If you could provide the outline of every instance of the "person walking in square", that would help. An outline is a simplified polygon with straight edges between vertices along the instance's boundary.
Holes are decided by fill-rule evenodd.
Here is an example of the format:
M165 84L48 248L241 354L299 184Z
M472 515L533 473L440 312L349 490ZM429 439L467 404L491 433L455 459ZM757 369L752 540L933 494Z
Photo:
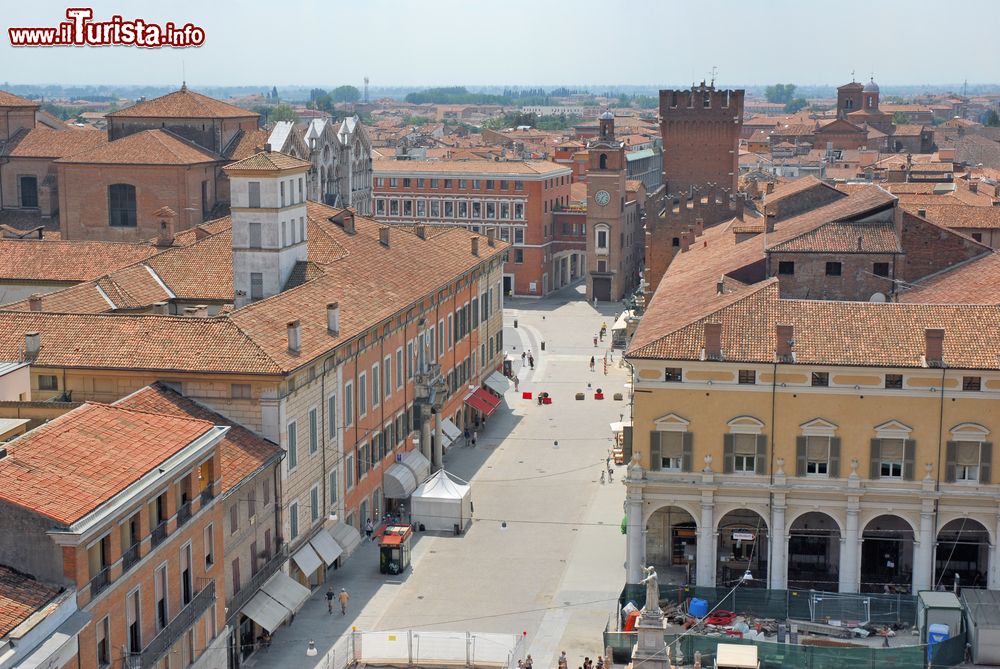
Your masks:
M326 593L326 597L328 604L328 610L329 614L333 614L333 602L335 595L335 593L331 585Z
M348 600L349 602L350 597L344 588L341 588L338 599L341 605L342 615L346 615Z
M368 540L371 541L373 533L374 526L370 518L366 522L365 529L365 533Z
M590 359L589 368L592 373L595 369L595 359L593 355Z

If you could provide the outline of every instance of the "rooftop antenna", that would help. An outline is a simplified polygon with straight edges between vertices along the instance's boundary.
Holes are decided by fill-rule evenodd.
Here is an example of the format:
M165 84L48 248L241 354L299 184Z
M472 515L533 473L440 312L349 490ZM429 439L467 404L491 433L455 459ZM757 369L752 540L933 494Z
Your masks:
M852 79L852 83L855 82L855 77L856 77L854 68L851 72Z
M182 60L182 85L181 89L182 91L186 91L186 73L185 62L186 61Z
M718 70L717 66L713 65L711 71L711 86L714 87L716 77Z
M968 83L966 78L963 84L963 97L967 97L967 85Z
M365 105L369 102L368 87L369 83L369 79L366 75L364 78L364 95L363 97Z

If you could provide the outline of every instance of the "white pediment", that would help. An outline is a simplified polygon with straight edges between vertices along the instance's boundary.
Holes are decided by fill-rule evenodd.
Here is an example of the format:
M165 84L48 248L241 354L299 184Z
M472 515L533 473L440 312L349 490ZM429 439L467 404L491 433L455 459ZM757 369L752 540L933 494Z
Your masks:
M831 422L819 417L818 417L800 425L800 430L804 436L834 436L838 426Z
M982 441L989 435L990 431L985 427L979 424L967 422L956 425L950 429L953 440L963 440L961 439Z
M743 415L734 418L727 422L731 433L740 434L760 434L765 424L758 419L747 415Z
M876 437L882 439L908 439L912 429L908 426L896 420L891 420L876 426L875 425Z
M659 431L673 431L686 432L688 428L690 421L674 413L670 413L654 420L654 428Z

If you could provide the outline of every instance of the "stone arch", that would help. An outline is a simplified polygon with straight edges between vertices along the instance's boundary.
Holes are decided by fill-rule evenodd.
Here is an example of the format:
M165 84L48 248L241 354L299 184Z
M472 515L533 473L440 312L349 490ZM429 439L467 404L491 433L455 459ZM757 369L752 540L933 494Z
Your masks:
M790 531L796 520L809 513L819 513L830 517L834 522L841 533L845 533L845 521L835 513L821 508L801 508L792 515L790 514L786 516L786 533Z
M696 503L683 500L651 500L647 499L643 509L643 524L645 525L656 511L660 509L673 506L685 510L699 523L700 513L700 509Z
M658 572L661 584L686 584L691 582L697 559L697 545L699 537L697 516L688 508L672 503L665 503L654 508L643 521L645 563L654 565Z
M730 513L741 510L754 512L762 518L761 528L770 531L770 511L766 502L754 503L742 503L736 502L728 504L716 504L714 518L715 525L714 531L718 532L723 518Z
M716 534L717 559L716 570L716 585L720 587L730 586L742 580L748 571L753 579L744 582L744 587L766 587L768 582L768 563L770 552L768 521L766 514L750 505L737 505L728 511L717 509Z
M989 581L990 559L992 536L986 523L966 515L940 523L935 540L935 560L932 585L950 587L957 581L959 585L974 587L985 587Z
M876 511L860 526L862 539L860 584L862 592L908 592L912 587L915 558L916 538L920 535L914 525L905 515L889 510L882 512Z
M811 589L827 591L836 591L839 587L841 542L844 536L842 524L833 514L814 509L806 509L794 517L788 526L787 563L787 581L789 589Z
M939 511L938 516L938 532L950 523L957 521L960 523L965 519L982 525L989 537L991 545L996 543L995 529L991 529L991 520L995 526L995 516L991 517L985 514L972 514L958 510L952 511Z
M882 516L899 517L907 523L915 536L919 536L919 520L910 519L907 515L908 513L919 514L919 511L901 510L896 510L891 507L884 509L871 509L864 512L859 518L859 530L862 534L871 522L877 518Z

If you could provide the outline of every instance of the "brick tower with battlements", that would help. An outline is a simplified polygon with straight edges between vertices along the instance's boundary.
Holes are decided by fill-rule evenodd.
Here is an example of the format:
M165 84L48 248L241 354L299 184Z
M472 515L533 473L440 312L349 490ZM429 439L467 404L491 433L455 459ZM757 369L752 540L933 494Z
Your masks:
M738 148L743 119L744 90L719 90L703 81L699 86L694 86L689 90L660 90L659 109L663 147L664 181L667 193L676 197L683 193L690 193L693 186L704 187L710 184L736 194L738 175Z

